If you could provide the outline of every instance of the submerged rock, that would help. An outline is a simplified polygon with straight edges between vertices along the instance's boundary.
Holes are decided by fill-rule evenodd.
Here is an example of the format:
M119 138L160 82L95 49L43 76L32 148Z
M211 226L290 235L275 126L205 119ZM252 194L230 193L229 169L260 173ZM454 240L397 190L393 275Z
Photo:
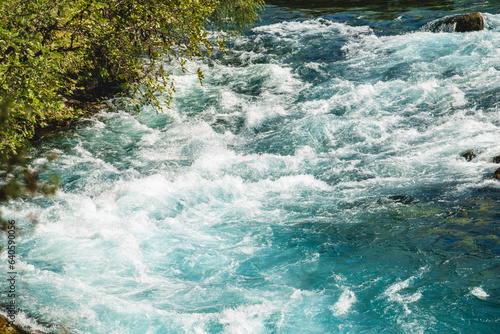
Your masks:
M390 195L386 197L389 200L395 203L407 204L411 204L415 202L417 202L419 201L412 196L408 195Z
M493 157L492 162L495 163L500 163L500 155Z
M466 151L461 153L460 156L464 158L469 162L477 156L477 153L473 150L468 150Z
M481 13L477 12L475 13L467 14L465 15L446 19L439 23L434 30L434 32L461 32L478 31L484 29L484 23L483 18Z

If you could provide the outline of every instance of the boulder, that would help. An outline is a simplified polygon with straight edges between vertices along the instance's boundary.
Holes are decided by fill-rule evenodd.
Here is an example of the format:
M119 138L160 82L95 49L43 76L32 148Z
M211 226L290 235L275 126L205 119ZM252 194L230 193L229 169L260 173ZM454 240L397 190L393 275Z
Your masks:
M444 20L439 23L434 30L434 32L463 32L476 31L483 30L484 26L482 14L478 12L475 13L467 14L466 15L450 18Z
M500 163L500 155L493 157L492 162L495 163Z

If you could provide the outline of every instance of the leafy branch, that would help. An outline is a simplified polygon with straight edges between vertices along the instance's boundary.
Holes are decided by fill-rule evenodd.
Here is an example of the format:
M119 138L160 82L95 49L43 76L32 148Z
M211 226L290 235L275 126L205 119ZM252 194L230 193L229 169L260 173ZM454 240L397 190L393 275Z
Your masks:
M10 112L6 128L0 132L0 152L15 152L26 145L38 127L44 127L54 120L58 121L77 117L80 112L65 102L69 100L94 100L104 93L128 92L136 95L139 104L151 104L161 111L160 97L169 106L175 91L174 81L160 64L166 59L186 71L186 61L198 57L207 57L215 50L224 51L224 43L227 38L242 31L256 20L264 0L58 0L3 0L0 4L0 104L10 100ZM202 84L203 74L199 69L196 73ZM208 30L214 31L215 37L209 38Z

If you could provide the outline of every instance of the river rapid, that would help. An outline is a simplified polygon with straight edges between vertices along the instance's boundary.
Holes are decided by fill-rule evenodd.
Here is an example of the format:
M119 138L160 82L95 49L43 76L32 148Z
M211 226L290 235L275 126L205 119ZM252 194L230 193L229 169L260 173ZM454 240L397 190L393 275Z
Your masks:
M177 90L173 109L159 114L147 106L137 115L129 99L111 98L99 113L64 132L47 134L34 145L32 166L43 166L46 152L57 151L60 159L50 163L50 172L59 174L63 185L55 197L15 201L1 210L24 230L18 237L17 322L48 333L132 334L159 333L496 333L500 327L500 181L491 177L499 165L491 160L500 154L500 3L496 1L408 1L406 7L395 1L339 1L334 8L328 1L290 2L286 9L280 1L266 7L259 24L228 44L229 54L187 63L192 73L183 74L171 67ZM482 11L486 30L466 33L431 33L435 21L447 16ZM469 162L459 155L472 148L478 155ZM202 87L195 73L200 66L206 78ZM7 263L5 251L0 260Z

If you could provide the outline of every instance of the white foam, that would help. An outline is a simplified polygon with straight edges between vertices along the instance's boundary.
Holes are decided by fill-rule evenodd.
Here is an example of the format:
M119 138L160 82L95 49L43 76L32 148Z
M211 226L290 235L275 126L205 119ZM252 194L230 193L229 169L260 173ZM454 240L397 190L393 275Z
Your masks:
M388 299L390 301L396 302L403 306L406 314L410 314L411 310L409 309L408 305L417 301L421 299L422 293L419 291L412 294L404 294L400 292L400 291L405 289L409 287L412 280L417 277L412 277L410 278L393 284L387 288L384 294Z
M289 21L253 28L252 30L257 33L264 33L271 34L279 38L290 38L294 36L300 36L300 38L308 39L314 36L337 34L337 35L341 33L350 36L361 34L369 34L373 31L367 26L351 26L326 20L319 18L321 19L307 20L299 22L297 21Z
M257 127L261 125L266 121L274 119L280 116L285 116L287 113L283 106L274 104L267 100L264 104L251 105L246 108L245 126L251 129Z
M38 331L44 333L53 330L61 329L56 325L54 325L50 328L44 326L40 324L34 319L30 317L23 312L17 312L16 315L16 319L14 323L16 325L20 327L25 330L28 330L34 332ZM3 312L0 312L4 317L7 317L7 314Z
M477 298L485 300L486 299L490 296L486 291L484 291L482 287L475 287L471 290L471 294L477 297Z
M485 29L486 29L497 32L500 31L500 14L499 14L482 13L482 14L484 21L484 25Z
M224 310L221 314L220 319L220 323L225 324L223 333L234 334L242 334L265 333L265 321L267 317L272 309L272 305L268 303L263 303L261 304L243 305L236 308Z
M202 334L208 333L205 328L206 324L210 321L216 320L217 315L213 313L204 313L206 314L199 313L195 313L189 314L185 313L183 314L179 314L179 317L182 321L182 328L185 333L189 333Z
M241 107L244 102L244 100L239 96L235 93L229 90L222 90L220 94L220 103L223 108L224 109L229 110L233 110L238 107Z
M323 191L331 189L324 181L319 180L315 178L311 175L291 175L289 176L284 176L272 181L270 180L264 180L257 182L256 186L262 190L266 189L268 191L277 192L285 196L289 196L290 193L294 193L301 190L308 190Z
M333 305L332 310L332 311L336 316L343 315L349 312L349 311L352 307L357 301L357 299L355 293L349 289L345 288L342 293L337 302Z

